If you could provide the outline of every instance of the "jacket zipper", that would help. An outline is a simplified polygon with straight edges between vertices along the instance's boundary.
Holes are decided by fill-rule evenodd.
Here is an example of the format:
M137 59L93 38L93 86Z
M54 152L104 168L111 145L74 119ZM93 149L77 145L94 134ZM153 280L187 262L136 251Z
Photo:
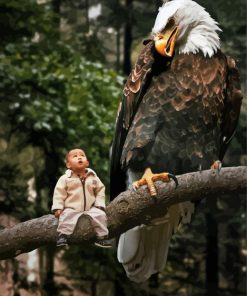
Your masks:
M85 185L86 177L83 181L80 177L80 179L82 186L83 190L84 204L84 212L86 209L86 196L85 189Z

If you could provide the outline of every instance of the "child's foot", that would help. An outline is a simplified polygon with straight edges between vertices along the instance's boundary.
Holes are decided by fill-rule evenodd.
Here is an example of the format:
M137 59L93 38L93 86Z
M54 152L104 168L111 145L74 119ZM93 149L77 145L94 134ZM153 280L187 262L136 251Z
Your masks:
M111 240L103 239L100 240L99 238L95 243L96 246L104 248L110 248L112 247Z
M67 236L67 235L60 233L59 233L57 237L56 246L66 246L68 245Z

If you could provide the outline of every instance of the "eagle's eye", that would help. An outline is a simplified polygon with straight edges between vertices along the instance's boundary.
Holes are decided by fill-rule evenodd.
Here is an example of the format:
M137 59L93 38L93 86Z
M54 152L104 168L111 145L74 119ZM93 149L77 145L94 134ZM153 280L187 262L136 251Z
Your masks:
M170 29L174 27L176 23L174 18L170 18L166 25L165 30Z

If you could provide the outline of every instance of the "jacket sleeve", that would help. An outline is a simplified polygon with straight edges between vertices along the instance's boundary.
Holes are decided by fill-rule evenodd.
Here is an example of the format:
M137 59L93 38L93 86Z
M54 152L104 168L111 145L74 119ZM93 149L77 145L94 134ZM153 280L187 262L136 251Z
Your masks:
M105 208L105 187L104 185L98 177L97 178L97 186L95 190L95 198L96 196L95 204L93 204L97 207L101 207Z
M51 210L53 211L59 209L64 209L64 202L67 196L66 183L65 176L61 176L58 181L55 187L53 197L53 204Z

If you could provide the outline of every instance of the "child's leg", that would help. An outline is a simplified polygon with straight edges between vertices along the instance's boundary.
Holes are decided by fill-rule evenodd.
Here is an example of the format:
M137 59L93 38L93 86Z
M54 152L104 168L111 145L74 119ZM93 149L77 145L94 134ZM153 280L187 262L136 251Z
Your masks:
M56 245L59 246L63 246L68 245L67 239L73 232L75 228L77 222L82 213L69 208L66 208L61 214L59 218L57 232L57 240Z
M104 211L99 209L95 207L93 207L87 211L84 212L84 214L86 214L92 217L92 223L94 227L96 234L97 238L102 239L107 238L109 232L107 228L107 219L106 215Z
M58 233L62 233L67 235L71 235L72 234L74 230L76 225L79 218L82 214L82 212L79 212L69 208L66 208L62 213L59 218L58 226L57 231Z
M104 211L95 207L92 207L90 210L85 212L85 214L90 215L88 216L92 217L92 223L94 227L94 229L96 233L97 239L95 243L95 245L100 247L107 248L111 248L112 246L112 241L107 239L109 231L108 232L107 225L107 219L106 215Z

